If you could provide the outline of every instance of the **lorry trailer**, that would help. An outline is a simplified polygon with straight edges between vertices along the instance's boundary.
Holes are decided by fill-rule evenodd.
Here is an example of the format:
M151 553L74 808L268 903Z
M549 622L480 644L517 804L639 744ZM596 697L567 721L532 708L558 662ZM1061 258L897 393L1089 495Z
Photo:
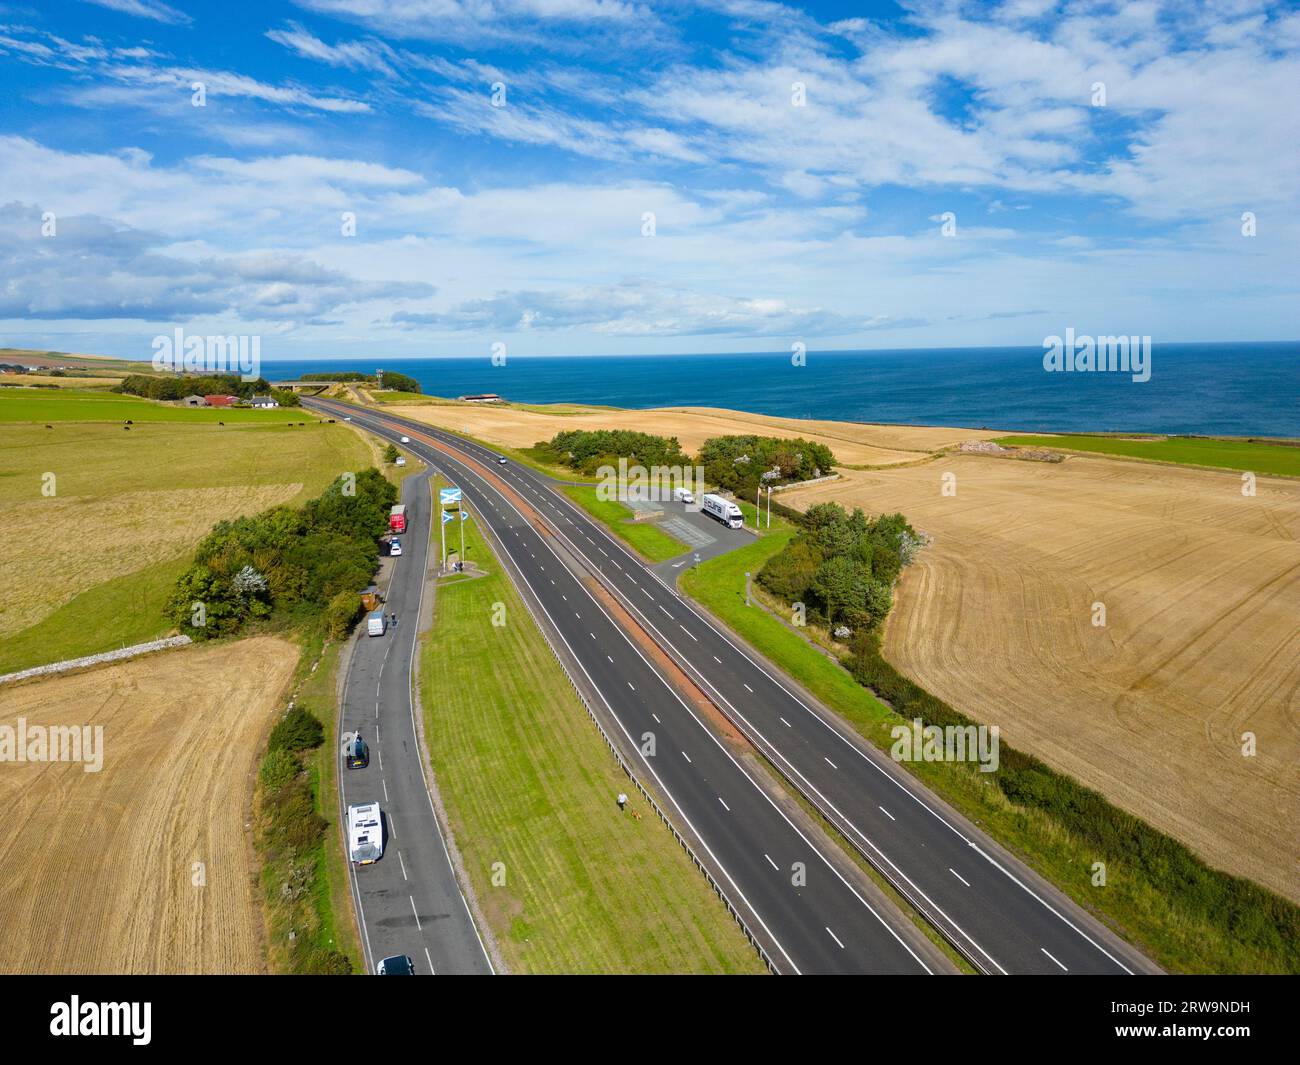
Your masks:
M705 494L702 498L701 511L733 529L741 528L743 524L742 512L737 504L716 494Z
M390 511L389 526L391 532L398 533L402 533L406 531L407 523L407 508L405 504L399 504L393 506Z

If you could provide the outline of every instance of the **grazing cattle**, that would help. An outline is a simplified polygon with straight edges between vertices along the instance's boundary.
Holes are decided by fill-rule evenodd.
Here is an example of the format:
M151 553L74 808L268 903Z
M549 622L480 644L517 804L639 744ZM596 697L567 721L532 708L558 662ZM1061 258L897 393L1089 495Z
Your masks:
M46 424L45 427L47 429L52 429L53 427L52 425Z

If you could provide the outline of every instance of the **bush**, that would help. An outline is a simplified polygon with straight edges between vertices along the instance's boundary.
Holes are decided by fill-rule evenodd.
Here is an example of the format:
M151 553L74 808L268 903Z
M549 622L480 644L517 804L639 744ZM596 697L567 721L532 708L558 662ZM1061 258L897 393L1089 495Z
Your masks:
M391 464L395 462L400 455L396 447L390 443L383 451L382 456L385 463Z
M272 748L262 762L259 771L259 780L267 793L272 796L281 791L294 781L301 770L301 765L294 753L284 748Z
M324 741L324 729L319 720L307 710L299 706L295 706L275 725L268 742L268 752L281 750L295 752L315 748Z

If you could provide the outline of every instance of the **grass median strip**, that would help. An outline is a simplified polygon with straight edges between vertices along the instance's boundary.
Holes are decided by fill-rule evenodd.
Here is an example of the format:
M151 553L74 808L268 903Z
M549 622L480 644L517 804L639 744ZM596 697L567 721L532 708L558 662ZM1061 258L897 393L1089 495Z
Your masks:
M632 790L473 519L465 524L467 560L485 575L438 587L433 627L423 640L420 663L421 689L433 769L475 892L512 971L539 973L758 973L763 967L734 922L649 807ZM626 812L620 812L614 799L622 791L631 795Z

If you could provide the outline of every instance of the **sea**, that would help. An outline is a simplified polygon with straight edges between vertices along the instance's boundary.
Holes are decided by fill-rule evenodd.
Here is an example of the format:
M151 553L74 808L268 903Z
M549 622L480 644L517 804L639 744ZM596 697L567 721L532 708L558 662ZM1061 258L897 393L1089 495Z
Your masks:
M1103 431L1207 435L1300 437L1300 342L1157 344L1150 353L1150 380L1136 382L1130 372L1046 372L1043 347L808 351L801 366L790 353L597 356L507 356L503 366L488 358L330 358L262 361L262 376L272 380L294 379L304 373L389 370L415 377L426 394L448 397L492 392L512 401L530 403L570 402L632 408L711 406L785 417L1048 432Z

